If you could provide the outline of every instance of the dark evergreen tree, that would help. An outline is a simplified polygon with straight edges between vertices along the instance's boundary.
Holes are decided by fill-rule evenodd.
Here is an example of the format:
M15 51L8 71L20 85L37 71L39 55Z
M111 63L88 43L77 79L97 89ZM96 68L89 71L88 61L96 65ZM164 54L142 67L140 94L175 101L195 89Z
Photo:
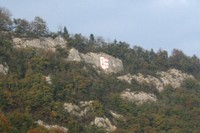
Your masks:
M65 25L63 31L63 36L66 40L67 39L69 38L69 34L67 29Z

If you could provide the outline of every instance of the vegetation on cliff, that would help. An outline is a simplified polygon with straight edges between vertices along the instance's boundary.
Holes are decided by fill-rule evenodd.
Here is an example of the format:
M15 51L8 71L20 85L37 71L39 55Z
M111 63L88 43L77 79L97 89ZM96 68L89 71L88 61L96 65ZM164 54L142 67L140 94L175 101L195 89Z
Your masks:
M9 11L4 8L0 8L0 64L6 64L10 67L7 74L0 73L0 132L17 133L46 133L63 132L62 130L56 129L47 129L42 126L37 124L36 121L41 120L50 125L59 125L68 129L69 133L101 133L108 132L104 129L90 124L97 117L107 117L118 128L112 132L119 133L173 133L177 132L188 133L198 133L200 130L200 86L199 82L200 78L200 62L199 58L195 56L189 57L179 50L175 49L169 57L168 51L162 50L156 51L150 50L146 50L138 46L131 46L125 42L117 41L116 40L110 43L106 42L102 39L91 34L89 38L78 34L73 35L69 34L66 28L62 31L55 33L49 31L45 21L41 17L36 17L31 23L24 19L11 19ZM187 79L182 83L181 87L174 89L171 85L166 86L162 92L159 92L153 84L141 84L134 80L130 84L117 79L117 77L128 73L133 74L141 73L144 75L152 75L156 76L156 72L161 71L166 71L172 68L177 69L183 72L193 75L196 79ZM118 58L122 60L124 67L123 72L107 74L96 71L94 67L84 62L66 61L69 50L71 47L78 49L81 53L93 52L97 53L102 52ZM43 49L23 48L13 48L12 37L31 38L51 37L54 38L58 36L63 37L67 42L65 48L56 47L56 51L47 51ZM155 102L151 103L145 103L138 105L135 103L124 100L119 96L126 88L152 93L159 99ZM91 101L95 101L91 104L92 110L83 117L73 115L64 109L63 105L67 102L77 105L82 101ZM114 119L110 113L111 110L122 115L124 119ZM50 76L51 82L46 81L46 76Z

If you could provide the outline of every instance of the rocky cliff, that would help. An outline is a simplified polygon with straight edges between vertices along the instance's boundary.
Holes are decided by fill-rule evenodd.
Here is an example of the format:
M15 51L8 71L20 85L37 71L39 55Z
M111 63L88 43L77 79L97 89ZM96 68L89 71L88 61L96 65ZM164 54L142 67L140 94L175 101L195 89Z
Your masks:
M77 52L79 51L77 50L72 48L69 52L69 55L67 60L70 61L83 61L87 63L92 65L93 67L106 73L117 73L123 70L124 69L122 61L119 59L109 55L101 52L102 53L94 53L90 52L85 54Z
M191 75L186 73L184 73L176 69L171 69L166 72L162 71L163 72L158 72L156 73L157 77L156 77L149 75L145 76L142 74L138 73L137 75L133 75L129 74L122 76L118 77L119 80L122 80L127 82L131 84L132 80L135 80L140 83L144 83L153 84L159 92L163 90L165 86L170 85L174 88L178 88L180 87L182 82L186 79L190 78L194 79L195 78Z
M112 56L109 55L101 52L99 53L94 53L90 52L85 54L79 52L75 49L73 48L69 51L69 55L67 59L69 61L83 61L87 63L92 65L95 68L106 73L117 73L123 70L123 64L121 60ZM56 37L55 39L48 37L45 37L41 38L34 39L26 38L13 38L13 43L15 48L34 48L48 50L55 51L58 46L62 48L65 48L67 43L64 39L60 37Z
M55 49L58 45L59 46L62 48L66 47L66 42L63 38L59 37L56 37L55 39L48 37L44 37L35 39L25 38L13 38L14 47L17 48L27 48L29 47L42 49L47 50L55 51Z

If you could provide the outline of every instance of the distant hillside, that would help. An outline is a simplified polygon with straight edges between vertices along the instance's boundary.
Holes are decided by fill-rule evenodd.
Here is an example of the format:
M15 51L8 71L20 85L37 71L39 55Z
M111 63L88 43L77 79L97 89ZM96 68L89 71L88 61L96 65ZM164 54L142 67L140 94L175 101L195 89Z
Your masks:
M23 19L11 19L7 10L0 8L0 112L0 132L13 133L105 133L109 132L116 133L184 133L198 133L200 129L200 59L194 55L191 57L186 55L180 50L174 49L171 56L164 50L160 50L156 52L152 50L148 51L139 46L130 47L126 42L116 41L109 43L104 41L103 38L95 37L92 33L88 38L79 34L69 34L65 26L62 32L54 33L47 30L46 22L41 17L36 17L33 22L29 22Z

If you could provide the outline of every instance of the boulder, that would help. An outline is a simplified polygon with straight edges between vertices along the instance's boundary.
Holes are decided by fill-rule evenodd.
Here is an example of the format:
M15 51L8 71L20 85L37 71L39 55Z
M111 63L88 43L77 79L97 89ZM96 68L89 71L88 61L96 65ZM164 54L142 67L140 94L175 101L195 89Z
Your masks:
M51 85L52 84L52 80L50 75L49 75L45 77L46 82Z
M92 65L92 66L98 70L100 70L106 73L117 73L121 71L123 71L124 67L123 69L123 64L121 60L112 56L109 55L101 52L102 53L94 53L90 52L85 54L81 53L79 53L77 49L72 48L69 52L69 55L67 59L69 61L84 61L84 62Z
M112 132L116 130L117 128L114 124L113 126L109 119L105 117L106 118L100 117L95 117L95 120L90 124L93 125L94 125L98 127L102 127L106 129L105 130L108 132Z
M0 73L5 74L3 75L7 75L9 68L7 64L5 63L4 65L0 64Z

